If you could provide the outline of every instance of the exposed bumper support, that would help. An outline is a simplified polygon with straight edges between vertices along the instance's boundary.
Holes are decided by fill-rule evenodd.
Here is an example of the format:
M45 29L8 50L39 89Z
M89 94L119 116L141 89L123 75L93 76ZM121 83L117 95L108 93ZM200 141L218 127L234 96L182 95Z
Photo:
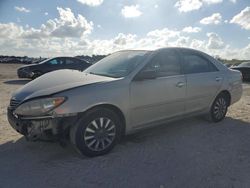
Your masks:
M41 140L60 139L64 139L65 135L69 134L68 133L68 128L73 124L74 124L77 119L77 116L57 117L50 116L36 117L18 117L14 115L12 110L8 107L8 120L10 124L13 128L14 129L21 134L23 134L27 139L28 140Z

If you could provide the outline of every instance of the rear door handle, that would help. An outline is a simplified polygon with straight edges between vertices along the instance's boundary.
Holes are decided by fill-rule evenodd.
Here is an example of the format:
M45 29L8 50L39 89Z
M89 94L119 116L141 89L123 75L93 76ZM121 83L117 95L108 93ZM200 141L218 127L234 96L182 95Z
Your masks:
M176 84L177 85L175 86L180 88L184 86L185 85L184 82L179 82Z
M222 80L222 78L220 77L216 77L215 81L216 80L218 82Z

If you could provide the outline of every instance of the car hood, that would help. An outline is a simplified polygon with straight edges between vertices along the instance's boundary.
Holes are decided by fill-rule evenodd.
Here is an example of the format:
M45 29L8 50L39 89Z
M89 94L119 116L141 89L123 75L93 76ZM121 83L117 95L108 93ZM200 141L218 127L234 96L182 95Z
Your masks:
M28 68L35 66L37 66L37 64L27 64L29 65L24 65L20 67L19 68L19 69Z
M19 89L14 93L13 92L12 98L19 101L22 101L37 97L49 95L73 88L91 84L112 81L117 79L113 78L101 76L90 74L85 73L80 71L64 69L65 70L60 70L48 73L30 82Z

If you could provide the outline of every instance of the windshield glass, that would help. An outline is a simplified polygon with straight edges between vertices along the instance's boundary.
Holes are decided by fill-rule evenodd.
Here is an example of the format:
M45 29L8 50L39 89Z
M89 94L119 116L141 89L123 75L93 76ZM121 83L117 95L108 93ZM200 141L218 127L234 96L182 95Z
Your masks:
M121 51L112 54L104 58L84 71L86 73L111 77L117 78L124 77L128 75L145 59L147 52L148 51Z
M250 67L250 62L244 62L239 65L237 66L242 67Z
M46 59L38 63L38 64L42 64L47 62L48 61L52 60L54 58L48 58L50 59Z

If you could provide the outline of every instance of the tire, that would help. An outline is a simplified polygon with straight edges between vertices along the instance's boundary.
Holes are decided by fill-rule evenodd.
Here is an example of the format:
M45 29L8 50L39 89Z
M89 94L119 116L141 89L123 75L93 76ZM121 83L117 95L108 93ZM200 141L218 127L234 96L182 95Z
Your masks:
M30 78L33 80L37 78L42 75L42 72L38 71L33 71L33 76Z
M75 126L71 127L70 132L70 140L71 142L79 153L91 157L103 155L111 151L114 147L119 139L121 135L121 127L122 125L120 120L116 113L111 110L104 108L96 108L96 109L89 111L78 120Z
M225 118L229 104L228 97L224 94L219 94L215 99L211 107L209 116L209 120L211 120L213 122L219 122L221 121Z

